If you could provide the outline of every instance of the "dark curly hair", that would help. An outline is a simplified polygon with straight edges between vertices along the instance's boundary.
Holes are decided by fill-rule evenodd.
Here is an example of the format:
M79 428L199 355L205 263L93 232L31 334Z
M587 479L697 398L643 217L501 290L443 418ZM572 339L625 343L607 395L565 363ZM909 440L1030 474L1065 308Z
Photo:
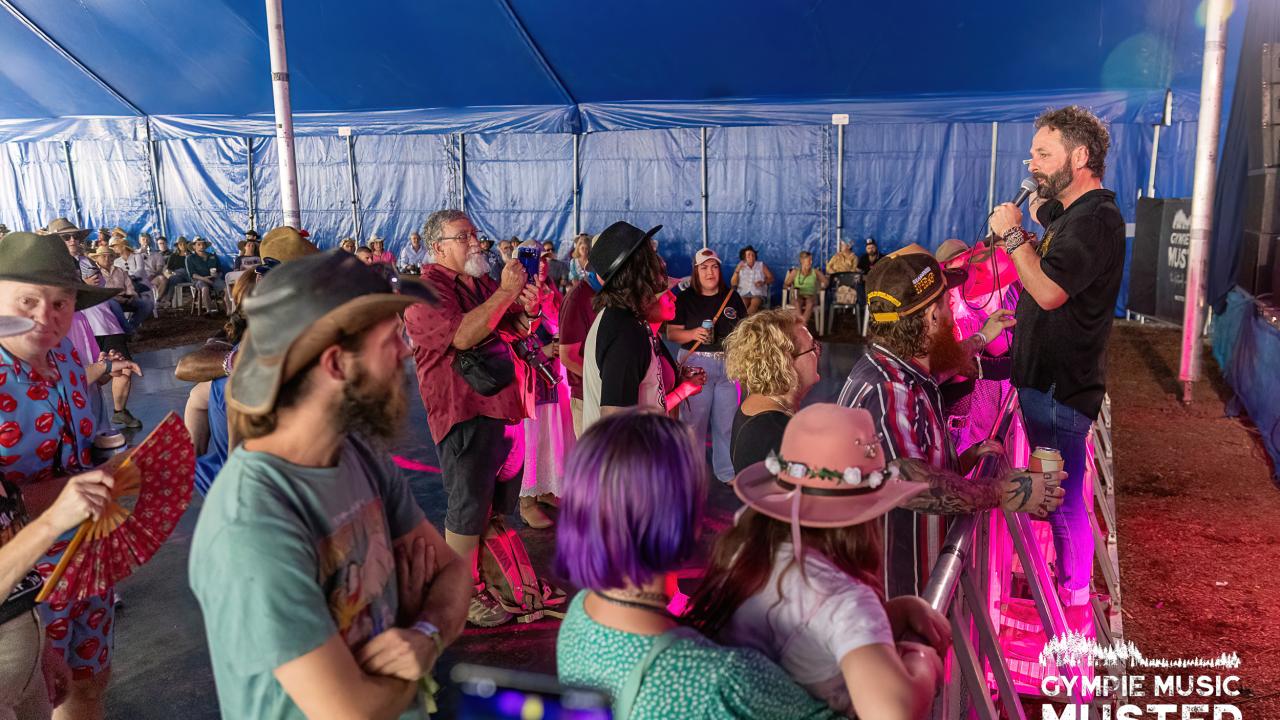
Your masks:
M649 307L658 295L666 289L666 266L651 242L642 242L595 297L592 304L598 313L608 306L628 310L643 321Z
M1106 157L1110 143L1110 136L1106 125L1088 109L1075 105L1071 105L1061 108L1047 110L1036 119L1034 125L1037 130L1046 127L1060 132L1067 151L1071 153L1076 147L1083 146L1089 151L1086 167L1100 179L1104 176Z

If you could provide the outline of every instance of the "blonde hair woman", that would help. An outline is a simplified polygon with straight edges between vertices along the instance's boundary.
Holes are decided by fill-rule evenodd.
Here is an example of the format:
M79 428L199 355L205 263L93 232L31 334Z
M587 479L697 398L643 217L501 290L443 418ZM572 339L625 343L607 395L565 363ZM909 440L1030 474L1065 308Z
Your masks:
M748 393L735 415L731 433L730 454L735 473L764 459L779 447L784 429L806 394L820 378L819 370L820 346L792 307L762 311L743 320L724 341L726 375L740 383Z

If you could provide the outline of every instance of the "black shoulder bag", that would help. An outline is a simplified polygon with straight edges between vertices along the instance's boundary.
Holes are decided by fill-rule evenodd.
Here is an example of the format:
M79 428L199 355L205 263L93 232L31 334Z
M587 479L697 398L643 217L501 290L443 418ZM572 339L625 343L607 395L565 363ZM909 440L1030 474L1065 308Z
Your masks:
M510 346L495 333L492 333L478 344L466 350L457 350L451 366L476 392L487 397L495 395L513 382L515 378L515 367ZM460 307L466 307L459 289L460 282L455 280L454 290L458 298ZM472 296L477 306L483 303L483 299Z

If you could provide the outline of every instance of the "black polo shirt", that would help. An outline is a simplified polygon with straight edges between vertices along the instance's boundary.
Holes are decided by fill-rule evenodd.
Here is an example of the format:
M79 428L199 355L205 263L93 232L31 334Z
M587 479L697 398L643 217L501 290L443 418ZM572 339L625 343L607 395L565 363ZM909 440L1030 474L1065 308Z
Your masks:
M1055 399L1095 420L1106 390L1106 352L1123 273L1125 249L1125 225L1112 191L1101 189L1085 193L1066 209L1043 208L1039 218L1049 221L1039 247L1041 270L1068 294L1067 302L1055 310L1043 310L1028 292L1022 292L1016 311L1017 326L1014 333L1012 381L1015 386L1047 391L1053 386Z

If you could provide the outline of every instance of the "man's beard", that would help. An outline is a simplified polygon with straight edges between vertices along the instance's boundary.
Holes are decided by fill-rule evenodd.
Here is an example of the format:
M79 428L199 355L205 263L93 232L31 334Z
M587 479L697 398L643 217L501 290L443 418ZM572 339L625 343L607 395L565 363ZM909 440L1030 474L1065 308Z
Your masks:
M930 373L936 377L966 367L970 361L954 332L954 319L945 325L937 327L930 338L926 349Z
M464 271L467 275L477 278L485 276L489 274L491 267L487 254L483 253L473 253L468 255L464 265Z
M1047 200L1055 199L1062 192L1073 183L1074 175L1073 170L1068 161L1059 171L1047 176L1037 174L1036 178L1039 183L1037 187L1037 195L1041 198Z
M337 416L345 433L358 435L369 440L388 443L396 439L400 432L408 410L406 395L403 388L403 373L398 371L391 374L383 384L373 382L363 368L356 364L353 376L345 382L337 411Z

